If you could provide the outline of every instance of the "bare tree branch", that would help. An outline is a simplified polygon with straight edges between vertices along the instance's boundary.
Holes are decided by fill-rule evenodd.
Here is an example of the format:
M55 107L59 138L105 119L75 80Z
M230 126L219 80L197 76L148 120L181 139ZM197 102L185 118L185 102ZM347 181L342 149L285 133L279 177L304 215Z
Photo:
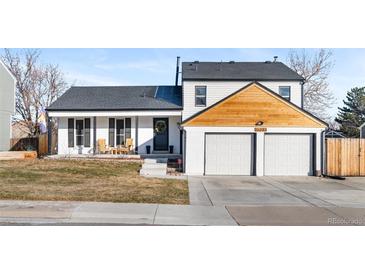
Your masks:
M288 59L289 68L290 67L305 79L304 90L304 108L308 111L320 118L327 121L332 120L327 110L336 102L332 92L329 88L328 77L333 66L332 57L332 51L321 49L313 55L308 54L305 50L297 51L292 50L289 54Z
M16 115L15 120L22 120L29 130L32 136L38 134L38 119L41 108L46 108L60 96L66 88L66 84L61 71L57 65L42 65L38 63L40 52L39 50L26 50L13 52L5 48L5 53L1 58L5 64L13 74L17 80L16 87Z

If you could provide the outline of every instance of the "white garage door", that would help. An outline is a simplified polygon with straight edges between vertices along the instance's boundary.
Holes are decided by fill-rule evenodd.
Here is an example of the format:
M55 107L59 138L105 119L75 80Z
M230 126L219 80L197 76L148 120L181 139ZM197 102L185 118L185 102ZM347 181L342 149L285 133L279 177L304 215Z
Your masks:
M313 175L313 157L312 134L296 134L289 135L279 134L265 134L265 142L264 171L265 175Z
M205 173L207 175L252 175L252 158L253 134L206 134Z

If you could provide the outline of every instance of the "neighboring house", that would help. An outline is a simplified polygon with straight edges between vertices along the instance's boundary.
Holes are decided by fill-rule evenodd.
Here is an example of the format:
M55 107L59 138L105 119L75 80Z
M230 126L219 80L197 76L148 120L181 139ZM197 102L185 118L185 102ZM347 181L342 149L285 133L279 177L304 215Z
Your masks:
M322 133L328 125L302 109L303 101L303 78L280 62L182 62L182 86L88 87L72 87L48 108L49 116L58 118L59 125L58 136L58 154L94 153L96 145L96 139L104 138L110 146L123 144L127 138L133 138L137 154L146 154L149 145L153 153L167 153L172 145L174 154L182 154L185 174L192 175L315 175L321 172Z
M360 133L360 138L365 138L365 123L364 123L359 127Z
M11 118L15 113L15 87L16 81L14 77L4 64L0 61L0 151L6 151L10 149L11 127Z
M31 134L26 122L19 120L21 121L16 121L12 123L12 138L18 139L25 138L29 137Z

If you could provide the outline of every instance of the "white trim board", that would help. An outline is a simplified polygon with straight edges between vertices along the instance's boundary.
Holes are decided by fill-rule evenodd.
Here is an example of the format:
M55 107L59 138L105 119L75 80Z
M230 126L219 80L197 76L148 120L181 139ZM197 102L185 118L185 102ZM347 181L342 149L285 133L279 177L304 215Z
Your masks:
M50 117L91 117L93 116L98 117L102 117L125 116L181 116L183 112L179 111L48 111L49 118Z

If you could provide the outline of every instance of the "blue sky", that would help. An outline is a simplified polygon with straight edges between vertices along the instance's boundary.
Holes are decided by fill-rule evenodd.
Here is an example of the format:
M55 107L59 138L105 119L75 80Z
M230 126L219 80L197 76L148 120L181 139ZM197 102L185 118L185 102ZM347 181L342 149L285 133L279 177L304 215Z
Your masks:
M175 77L175 70L176 56L181 56L181 61L192 61L196 60L205 61L227 61L231 60L240 61L259 61L272 60L273 56L279 56L279 61L286 62L287 56L290 49L276 49L264 48L262 49L41 49L41 61L47 63L54 63L59 65L63 71L68 82L73 85L146 85L173 84ZM345 95L346 91L355 86L365 86L365 49L332 49L334 65L329 79L330 87L337 99L337 103L333 107L330 112L334 115L337 111L337 107L341 105ZM314 49L306 49L306 51L312 52Z

